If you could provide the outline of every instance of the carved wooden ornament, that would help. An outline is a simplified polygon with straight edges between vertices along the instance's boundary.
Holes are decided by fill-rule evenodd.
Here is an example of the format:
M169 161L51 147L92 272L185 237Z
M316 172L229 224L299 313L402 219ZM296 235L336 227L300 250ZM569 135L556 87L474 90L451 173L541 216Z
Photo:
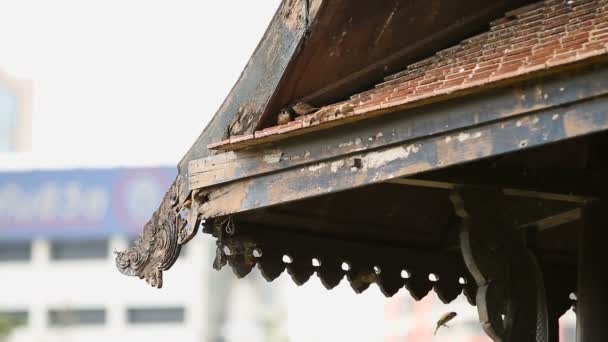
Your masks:
M475 296L475 283L467 271L461 258L456 251L430 251L422 249L402 248L374 242L361 242L319 237L293 232L268 231L236 223L236 233L226 234L226 230L235 232L235 228L225 229L234 223L229 220L217 220L215 224L209 221L205 222L205 232L211 233L218 238L214 268L219 269L228 265L239 278L246 276L256 265L265 279L270 282L286 271L297 285L305 284L315 273L327 289L332 289L345 278L356 293L361 293L375 283L385 296L390 297L405 287L414 299L419 300L423 298L433 289L444 303L452 302L459 294L464 293L472 304Z
M163 283L163 271L168 270L176 260L180 253L181 245L187 242L195 235L198 221L196 208L192 208L192 202L189 198L182 205L178 205L178 190L179 179L176 179L164 197L158 210L153 214L151 219L145 224L143 232L135 241L133 246L122 252L116 252L115 262L118 269L121 273L130 276L136 276L141 279L145 279L147 283L156 288L161 288Z

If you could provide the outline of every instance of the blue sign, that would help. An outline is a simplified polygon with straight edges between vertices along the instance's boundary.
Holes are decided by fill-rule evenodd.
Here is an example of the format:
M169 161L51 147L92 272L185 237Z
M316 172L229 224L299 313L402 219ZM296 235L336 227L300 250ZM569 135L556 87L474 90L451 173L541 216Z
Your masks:
M117 233L132 236L142 231L144 225L158 207L164 195L177 173L175 168L126 168L124 169L104 169L51 171L10 172L0 173L0 239L28 239L39 236L53 238L86 238L105 237Z

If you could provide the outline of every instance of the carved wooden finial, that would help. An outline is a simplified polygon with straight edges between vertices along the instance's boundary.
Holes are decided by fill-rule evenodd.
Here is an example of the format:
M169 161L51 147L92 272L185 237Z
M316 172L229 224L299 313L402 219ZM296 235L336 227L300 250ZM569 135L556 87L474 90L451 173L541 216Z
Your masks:
M145 225L143 231L135 241L134 245L122 252L116 252L115 262L119 272L129 276L136 276L147 281L152 287L161 288L163 283L163 271L167 270L173 265L180 253L181 245L190 240L196 232L197 222L197 210L192 209L192 201L187 200L180 207L178 198L179 194L178 189L179 179L176 179L164 197L159 208Z

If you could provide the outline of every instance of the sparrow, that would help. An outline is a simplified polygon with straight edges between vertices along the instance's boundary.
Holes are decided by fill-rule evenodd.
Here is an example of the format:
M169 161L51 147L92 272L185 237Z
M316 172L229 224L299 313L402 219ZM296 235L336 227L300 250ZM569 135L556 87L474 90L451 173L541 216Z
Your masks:
M439 328L443 326L448 327L447 324L450 321L457 316L457 313L455 312L449 312L444 314L439 318L439 319L436 324L436 328L433 335L435 335Z
M286 124L292 120L292 116L290 112L289 111L284 109L278 114L277 119L277 124L280 125Z
M304 102L296 102L291 108L294 113L298 116L300 116L308 114L318 110L318 108L311 106L311 105Z

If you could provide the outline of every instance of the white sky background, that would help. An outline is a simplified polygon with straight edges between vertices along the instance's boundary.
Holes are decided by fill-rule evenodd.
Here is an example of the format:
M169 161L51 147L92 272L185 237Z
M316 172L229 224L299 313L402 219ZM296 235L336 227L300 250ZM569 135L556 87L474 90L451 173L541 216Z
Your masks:
M0 0L0 68L12 77L33 80L33 105L32 152L25 155L0 156L0 168L26 168L161 165L176 165L216 111L244 68L279 4L279 0L250 1L236 0L206 1L150 1L116 0L95 1L67 0L44 1Z

